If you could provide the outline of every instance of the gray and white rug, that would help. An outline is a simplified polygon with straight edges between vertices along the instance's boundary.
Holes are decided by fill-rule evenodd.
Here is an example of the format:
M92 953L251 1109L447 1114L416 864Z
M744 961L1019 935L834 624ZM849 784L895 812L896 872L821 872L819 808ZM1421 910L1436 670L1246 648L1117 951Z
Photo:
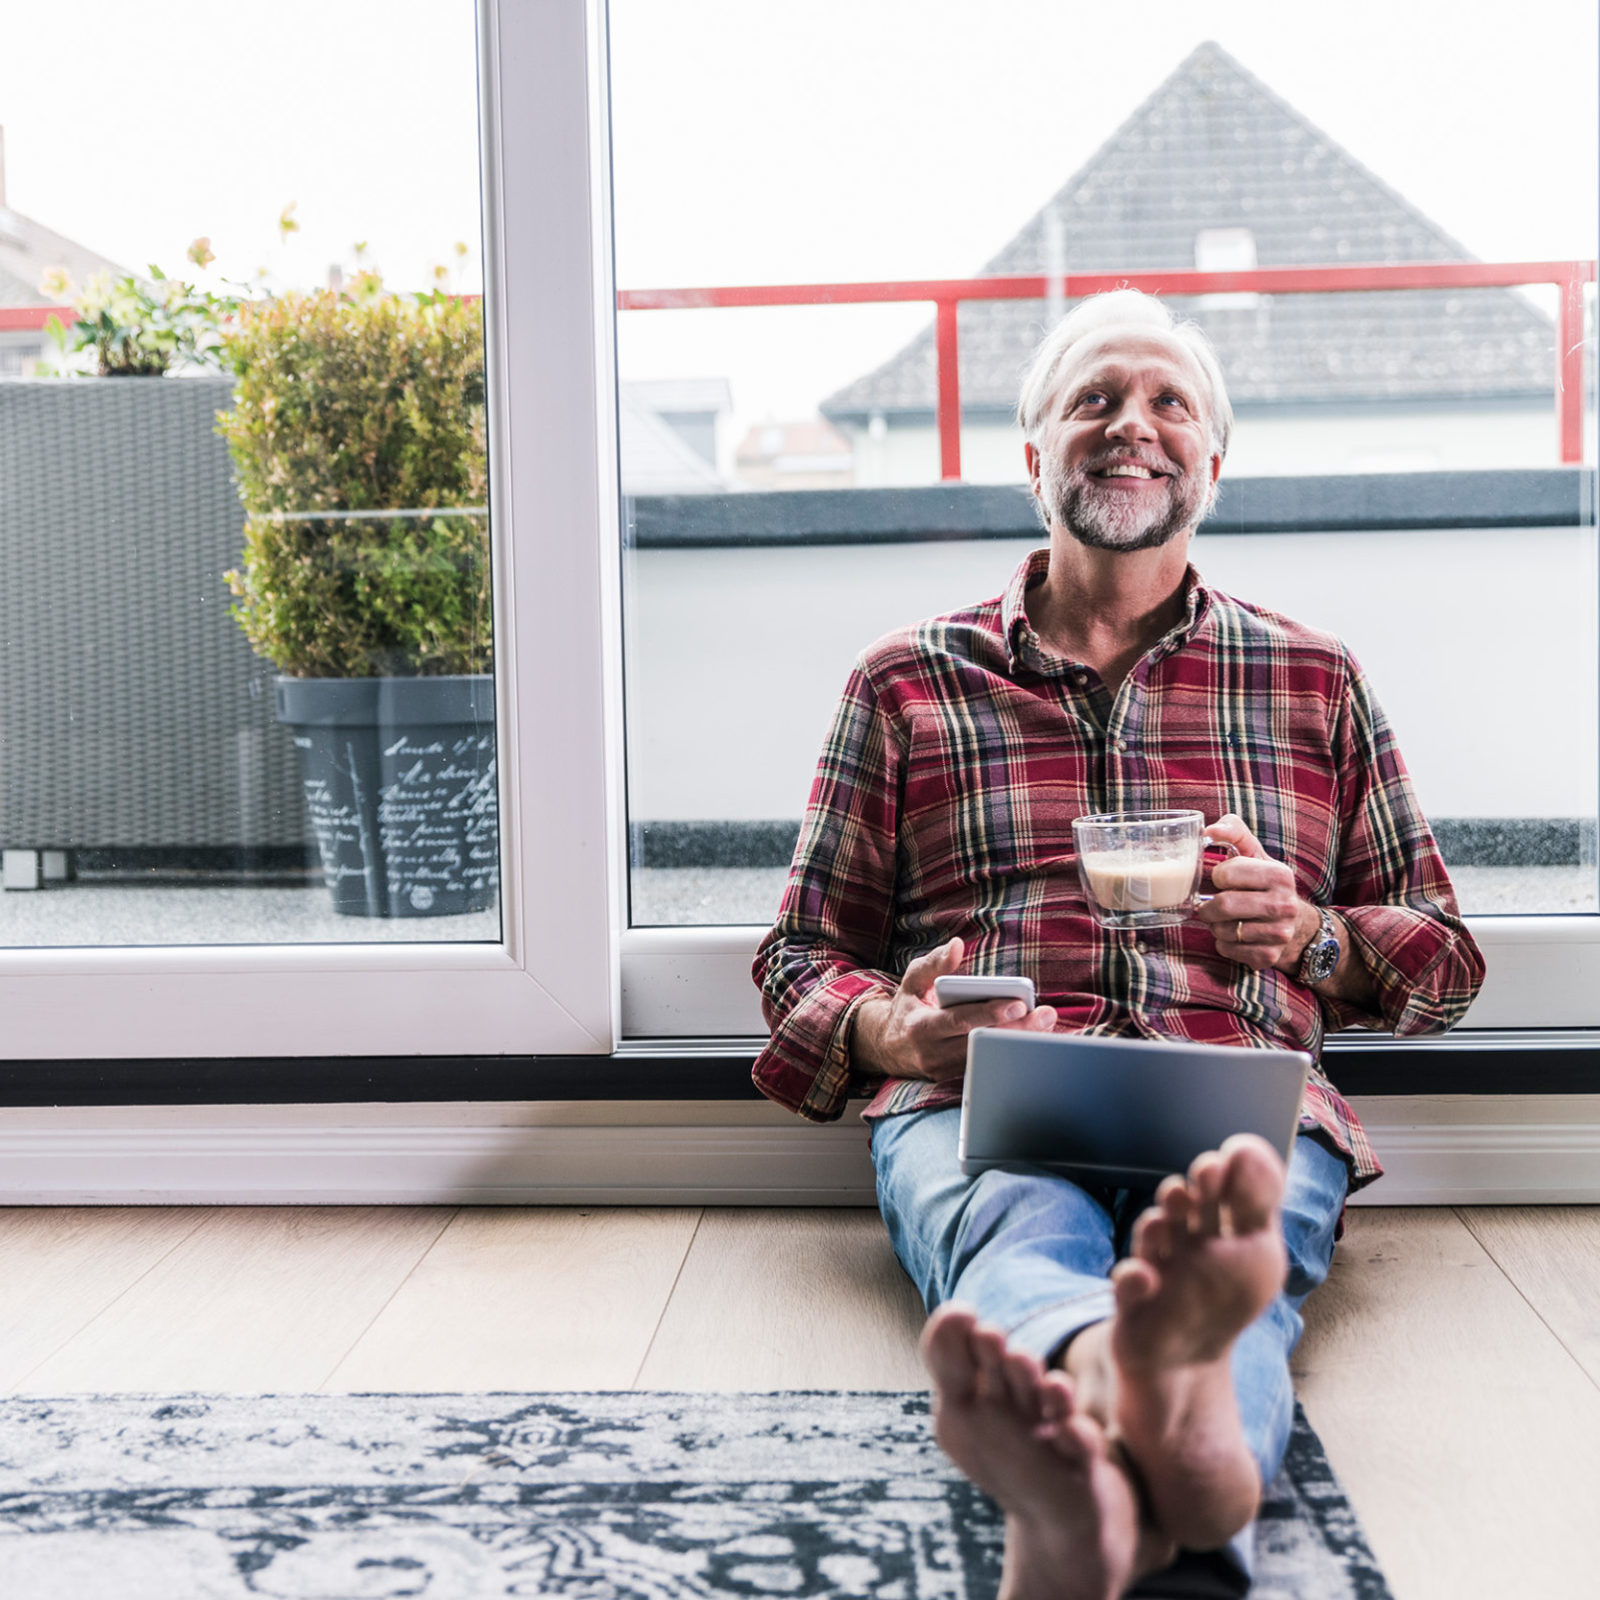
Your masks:
M0 1594L7 1600L380 1600L555 1596L597 1600L834 1596L881 1600L989 1600L999 1577L1000 1524L994 1507L954 1471L933 1443L925 1394L864 1393L15 1398L0 1400ZM1259 1521L1255 1600L1390 1600L1387 1588L1314 1435L1298 1416L1289 1461Z

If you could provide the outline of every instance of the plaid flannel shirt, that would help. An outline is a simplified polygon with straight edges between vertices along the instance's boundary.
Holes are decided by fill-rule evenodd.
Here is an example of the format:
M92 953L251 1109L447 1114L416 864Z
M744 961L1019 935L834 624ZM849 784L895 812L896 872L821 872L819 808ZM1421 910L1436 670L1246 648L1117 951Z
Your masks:
M763 1094L815 1121L838 1118L852 1093L871 1095L867 1118L959 1102L962 1083L867 1078L851 1068L851 1022L862 999L893 994L908 963L957 934L966 944L965 972L1032 976L1040 1001L1058 1008L1057 1030L1304 1050L1319 1059L1325 1024L1390 1029L1401 1037L1444 1030L1464 1013L1484 971L1388 725L1354 659L1338 640L1209 588L1189 569L1185 618L1140 660L1114 697L1092 670L1046 650L1025 617L1024 592L1046 576L1049 550L1037 550L1019 567L1002 597L889 634L863 653L848 681L823 750L779 914L753 965L771 1035L753 1070ZM1376 988L1375 1014L1322 998L1279 971L1253 972L1221 957L1204 923L1136 933L1101 929L1090 916L1075 866L1071 819L1087 813L1181 807L1242 817L1271 857L1292 867L1300 895L1341 914ZM1301 1121L1345 1155L1356 1187L1382 1172L1356 1116L1319 1069L1308 1082Z

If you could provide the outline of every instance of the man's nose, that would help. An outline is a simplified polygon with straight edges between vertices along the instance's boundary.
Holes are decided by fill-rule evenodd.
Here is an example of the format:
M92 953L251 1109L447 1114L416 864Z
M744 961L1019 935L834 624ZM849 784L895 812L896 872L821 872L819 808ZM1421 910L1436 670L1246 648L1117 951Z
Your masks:
M1153 415L1140 401L1130 399L1122 404L1106 428L1107 437L1115 439L1132 440L1155 440L1158 436Z

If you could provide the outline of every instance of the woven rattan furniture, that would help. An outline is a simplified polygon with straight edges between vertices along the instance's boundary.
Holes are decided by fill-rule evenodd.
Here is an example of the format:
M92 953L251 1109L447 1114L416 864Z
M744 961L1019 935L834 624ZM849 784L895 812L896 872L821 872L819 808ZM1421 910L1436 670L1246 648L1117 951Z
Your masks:
M15 852L95 852L152 865L281 865L306 843L304 811L290 734L272 718L272 668L254 657L229 611L231 597L222 575L240 557L243 517L214 415L229 402L229 379L199 377L0 381L0 840L11 868Z

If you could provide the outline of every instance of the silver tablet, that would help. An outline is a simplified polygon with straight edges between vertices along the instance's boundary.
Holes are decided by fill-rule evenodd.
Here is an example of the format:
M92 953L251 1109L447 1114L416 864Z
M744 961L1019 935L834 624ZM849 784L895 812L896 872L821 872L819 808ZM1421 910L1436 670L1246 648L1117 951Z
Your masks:
M962 1171L970 1175L998 1165L1033 1164L1084 1181L1115 1187L1152 1188L1170 1173L1185 1171L1195 1157L1241 1131L1259 1134L1287 1158L1295 1135L1302 1092L1312 1058L1300 1052L980 1028L969 1036L959 1150Z

